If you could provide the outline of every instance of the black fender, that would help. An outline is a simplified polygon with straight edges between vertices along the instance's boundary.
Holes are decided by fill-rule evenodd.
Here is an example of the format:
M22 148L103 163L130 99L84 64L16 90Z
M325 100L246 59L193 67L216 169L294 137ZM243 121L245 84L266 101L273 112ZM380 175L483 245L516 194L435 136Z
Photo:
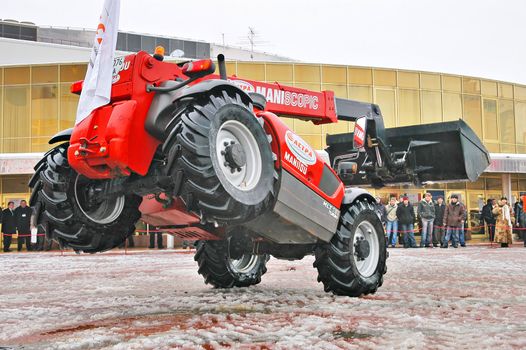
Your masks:
M54 144L60 142L69 142L70 139L73 131L73 128L69 128L61 131L53 136L48 142L50 144Z
M345 193L344 197L342 201L342 205L348 205L358 200L360 200L364 199L371 203L376 203L376 200L373 195L369 193L369 192L362 188L353 187L349 187L345 189Z
M33 189L37 183L39 179L40 173L45 167L45 163L48 156L56 147L54 147L47 151L44 155L37 163L34 167L35 172L34 173L29 181L28 186ZM53 136L48 142L50 144L69 142L74 128L70 128L61 131Z
M168 135L174 111L180 108L184 108L187 102L197 97L202 94L210 94L216 91L225 91L234 92L240 95L243 100L248 103L253 103L251 97L244 91L229 81L218 79L211 79L203 81L191 86L165 93L156 93L148 112L145 123L145 129L153 136L159 140L164 141ZM159 85L165 87L174 86L181 83L176 81L166 81Z

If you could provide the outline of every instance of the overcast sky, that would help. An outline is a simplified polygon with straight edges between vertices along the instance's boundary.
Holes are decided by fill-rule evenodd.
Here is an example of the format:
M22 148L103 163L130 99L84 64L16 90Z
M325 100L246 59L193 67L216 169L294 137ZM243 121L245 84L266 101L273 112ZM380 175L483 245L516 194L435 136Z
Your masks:
M239 1L225 0L178 1L171 0L121 0L120 30L188 38L221 43L223 33L226 45L247 46L248 26L253 27L258 32L256 49L281 55L307 62L328 63L425 70L483 77L526 84L526 1L520 0L327 0L320 1L260 0ZM27 0L5 1L1 4L0 18L30 21L43 25L95 28L104 0Z

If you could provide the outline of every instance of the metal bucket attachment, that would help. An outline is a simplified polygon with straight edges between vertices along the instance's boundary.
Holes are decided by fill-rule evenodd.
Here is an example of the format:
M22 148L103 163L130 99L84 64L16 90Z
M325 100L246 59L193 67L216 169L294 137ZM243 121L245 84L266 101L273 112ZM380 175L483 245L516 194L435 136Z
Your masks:
M422 184L432 182L475 181L490 164L489 153L473 130L462 120L457 121L393 128L386 129L384 139L368 137L367 145L360 150L352 149L352 134L329 135L327 138L328 150L333 168L338 169L339 163L352 161L358 163L358 173L342 178L346 185L371 185L375 187L406 183Z

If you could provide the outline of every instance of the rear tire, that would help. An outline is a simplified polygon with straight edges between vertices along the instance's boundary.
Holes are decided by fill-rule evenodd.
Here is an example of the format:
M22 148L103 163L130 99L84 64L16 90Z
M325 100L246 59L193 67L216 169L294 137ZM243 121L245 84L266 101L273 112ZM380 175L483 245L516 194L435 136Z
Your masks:
M261 277L267 270L266 263L269 259L269 255L263 254L264 255L244 254L238 259L231 258L229 252L229 240L219 240L217 241L199 241L197 245L197 251L194 258L198 263L199 268L198 272L204 277L206 284L210 284L216 288L246 287L257 284L261 282Z
M90 203L88 199L89 191L97 190L98 186L107 180L90 180L80 175L70 167L67 158L68 143L57 146L48 154L44 166L40 169L39 180L33 189L35 201L41 202L42 211L39 227L45 228L47 235L58 241L61 246L70 247L78 251L93 253L108 250L118 246L134 231L135 224L140 217L139 206L141 202L141 197L134 195L126 195L96 203Z
M358 201L342 210L337 231L329 243L318 246L315 251L315 260L314 265L318 270L318 281L323 283L325 291L340 295L356 297L376 292L383 283L383 276L386 272L386 260L388 255L386 247L384 230L381 222L375 211L374 205L366 201Z
M167 139L164 147L169 159L169 173L175 175L181 173L185 176L180 194L190 211L196 212L206 222L215 222L223 224L237 224L246 222L260 215L273 205L278 176L274 166L276 159L269 144L272 140L263 127L263 119L254 115L251 103L244 101L239 93L223 91L217 91L197 97L174 117L177 122Z

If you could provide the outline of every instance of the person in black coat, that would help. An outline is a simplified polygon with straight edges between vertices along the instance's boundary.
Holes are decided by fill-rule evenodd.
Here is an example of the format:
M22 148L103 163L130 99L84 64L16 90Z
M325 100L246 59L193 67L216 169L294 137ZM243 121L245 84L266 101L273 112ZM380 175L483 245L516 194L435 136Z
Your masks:
M27 206L27 202L23 199L20 203L20 206L15 209L15 214L17 225L18 237L17 241L18 251L21 251L24 244L25 243L27 251L31 251L31 232L30 221L32 213L31 207Z
M493 214L492 211L496 204L496 200L491 198L487 200L487 204L483 207L482 212L482 217L485 223L487 224L490 243L494 241L495 229L496 219Z
M16 234L16 230L17 228L16 223L16 219L14 207L14 202L10 201L8 204L8 208L2 211L2 231L4 239L4 249L3 247L4 252L9 252L11 251L10 247L12 239L12 235Z
M433 247L437 247L439 243L443 247L443 240L445 233L445 229L443 225L443 218L445 210L446 205L445 205L443 196L439 196L435 205L435 217L434 222L433 243Z
M409 202L409 198L406 196L403 197L403 202L399 204L397 210L396 214L398 219L400 232L403 233L404 243L404 248L417 248L416 242L414 236L414 222L416 221L415 212L413 206Z

